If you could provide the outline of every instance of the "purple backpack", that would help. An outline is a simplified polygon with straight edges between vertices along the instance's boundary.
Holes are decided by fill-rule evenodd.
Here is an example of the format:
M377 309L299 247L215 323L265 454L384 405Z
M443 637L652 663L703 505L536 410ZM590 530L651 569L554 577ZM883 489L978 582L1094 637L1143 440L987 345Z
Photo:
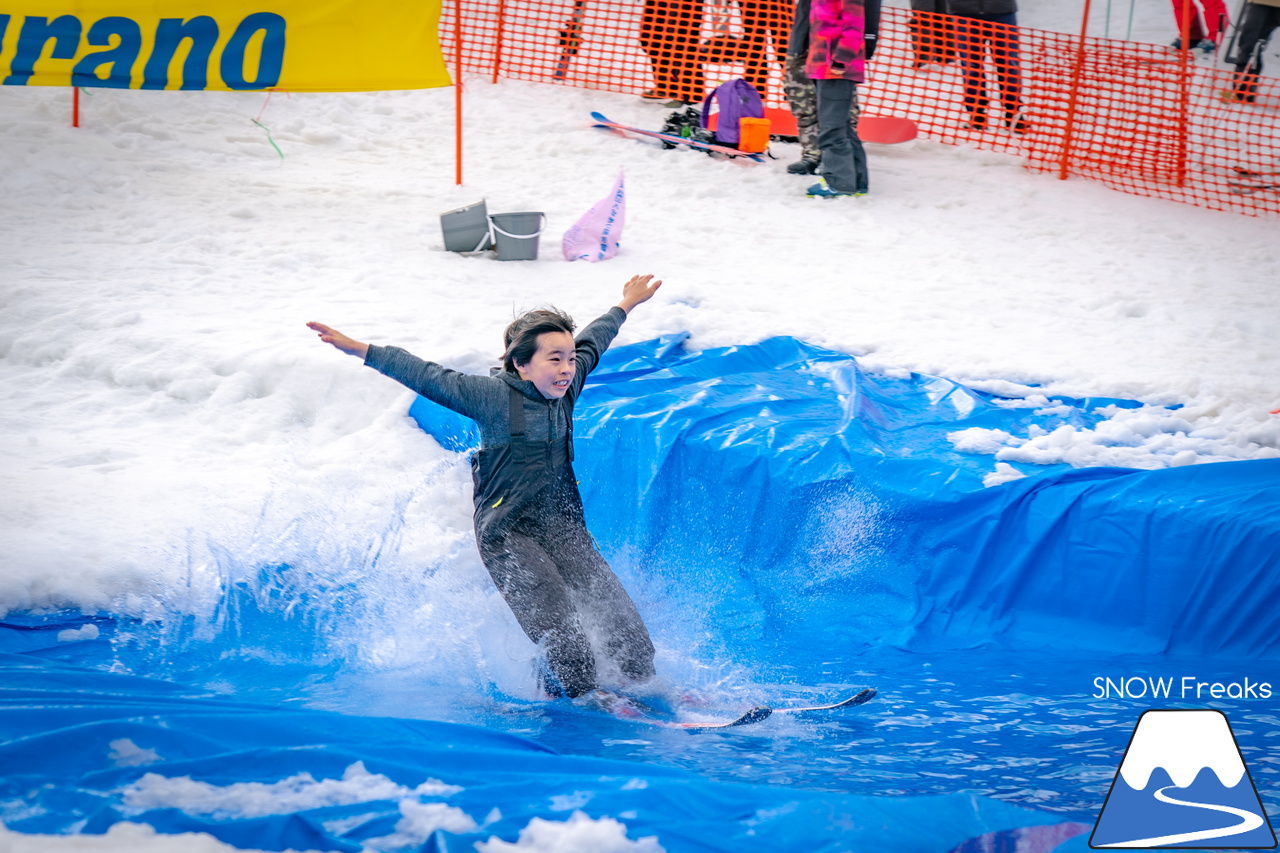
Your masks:
M760 95L753 85L743 79L734 79L721 84L707 96L702 106L701 124L704 129L708 127L713 102L718 106L718 116L715 137L718 142L735 145L740 141L739 120L744 117L764 118L764 105Z

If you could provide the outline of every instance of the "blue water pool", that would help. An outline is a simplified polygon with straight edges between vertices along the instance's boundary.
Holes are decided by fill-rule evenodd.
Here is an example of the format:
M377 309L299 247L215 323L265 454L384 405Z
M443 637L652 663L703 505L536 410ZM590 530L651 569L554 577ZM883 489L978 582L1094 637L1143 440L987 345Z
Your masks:
M1146 471L1023 467L1024 479L984 488L992 457L957 451L948 434L975 427L1017 433L1098 423L1129 402L1056 398L1025 406L931 377L867 375L852 358L786 339L697 355L670 338L610 352L579 407L578 471L593 532L650 623L668 692L702 713L836 699L869 685L880 695L861 708L691 736L534 698L532 655L485 592L461 594L476 566L453 554L423 569L423 591L391 586L301 553L297 562L247 566L225 553L217 602L200 612L8 614L0 626L0 821L22 832L99 832L126 818L169 832L196 830L259 849L463 850L494 836L512 842L535 818L565 822L575 813L621 821L630 840L654 835L665 850L981 850L1014 838L1020 851L1082 850L1141 713L1150 708L1217 708L1227 715L1252 781L1269 813L1280 807L1280 674L1277 670L1280 460ZM468 426L419 403L413 416L444 445L466 452ZM290 779L291 793L246 800L247 783L277 787ZM371 646L421 649L420 660L368 653ZM410 620L391 618L400 598L419 605ZM203 800L174 782L189 777Z

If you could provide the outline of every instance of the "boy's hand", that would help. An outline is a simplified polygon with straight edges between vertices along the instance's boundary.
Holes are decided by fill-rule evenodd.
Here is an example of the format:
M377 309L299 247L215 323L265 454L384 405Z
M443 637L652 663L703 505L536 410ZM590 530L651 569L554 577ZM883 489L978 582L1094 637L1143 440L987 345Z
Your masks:
M633 277L624 284L623 291L623 298L617 305L628 314L638 305L649 300L658 290L662 284L661 280L653 281L653 275L638 275Z
M330 344L344 353L365 359L368 351L368 345L351 338L326 325L316 322L308 322L307 326L318 333L321 341Z

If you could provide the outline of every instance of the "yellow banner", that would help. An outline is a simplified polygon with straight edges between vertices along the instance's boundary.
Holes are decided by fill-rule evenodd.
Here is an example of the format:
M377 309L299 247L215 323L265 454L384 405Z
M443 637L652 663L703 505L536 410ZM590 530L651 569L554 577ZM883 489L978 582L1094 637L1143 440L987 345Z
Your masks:
M111 0L0 0L0 84L115 88L226 91L275 89L296 92L394 90L451 86L437 37L440 0Z

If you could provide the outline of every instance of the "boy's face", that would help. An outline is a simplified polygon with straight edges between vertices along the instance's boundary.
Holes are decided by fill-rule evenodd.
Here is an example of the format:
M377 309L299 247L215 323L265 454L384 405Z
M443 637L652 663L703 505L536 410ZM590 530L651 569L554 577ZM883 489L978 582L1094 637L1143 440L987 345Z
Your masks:
M563 397L567 391L576 369L576 349L572 336L564 332L544 332L538 336L538 349L527 364L516 364L518 375L523 379L533 382L538 391L549 400Z

